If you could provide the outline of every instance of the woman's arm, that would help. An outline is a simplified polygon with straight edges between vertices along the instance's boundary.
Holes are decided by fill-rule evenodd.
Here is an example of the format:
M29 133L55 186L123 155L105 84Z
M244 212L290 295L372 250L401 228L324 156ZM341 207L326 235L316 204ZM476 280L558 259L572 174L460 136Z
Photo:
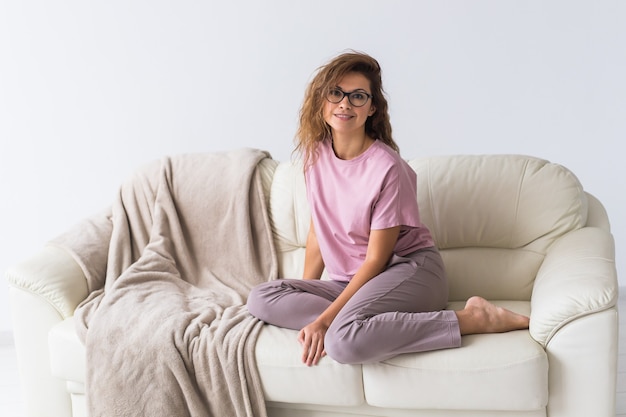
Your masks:
M307 238L305 252L305 257L303 279L320 279L324 269L324 262L321 255L312 219L311 218L310 226Z
M299 334L299 340L304 348L302 360L308 365L316 364L324 354L324 337L328 328L339 312L353 295L367 282L385 270L391 256L399 235L400 226L379 230L372 230L370 236L365 260L349 283L339 296L314 322L304 327Z

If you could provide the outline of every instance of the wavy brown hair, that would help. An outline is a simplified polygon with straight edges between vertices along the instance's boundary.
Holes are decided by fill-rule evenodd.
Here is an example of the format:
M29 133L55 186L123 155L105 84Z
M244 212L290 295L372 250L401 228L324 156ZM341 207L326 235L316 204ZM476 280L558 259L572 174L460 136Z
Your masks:
M372 98L372 103L376 110L373 115L368 118L365 124L365 132L372 138L380 140L398 152L399 148L392 137L392 130L388 110L388 105L382 85L381 69L378 61L363 52L350 51L337 56L325 65L318 68L316 73L306 90L303 104L300 110L299 125L295 140L296 146L294 153L300 154L304 161L305 169L316 161L317 153L317 147L322 140L332 137L330 126L325 122L323 112L326 94L330 88L334 88L346 74L353 72L359 73L366 77L370 83Z

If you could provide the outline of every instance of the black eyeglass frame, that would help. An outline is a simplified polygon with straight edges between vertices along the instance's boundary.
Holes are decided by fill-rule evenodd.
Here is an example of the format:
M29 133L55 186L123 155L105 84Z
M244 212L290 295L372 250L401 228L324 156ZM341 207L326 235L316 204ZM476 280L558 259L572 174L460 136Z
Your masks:
M345 92L339 88L332 88L327 91L326 96L325 95L326 100L334 104L340 103L347 95L348 100L352 106L357 107L362 107L367 104L369 100L373 99L373 95L361 90L356 90L349 92ZM361 94L367 97L366 101L360 105L353 103L351 96L353 94ZM335 91L341 93L342 95L340 99L336 101L330 100L330 93Z

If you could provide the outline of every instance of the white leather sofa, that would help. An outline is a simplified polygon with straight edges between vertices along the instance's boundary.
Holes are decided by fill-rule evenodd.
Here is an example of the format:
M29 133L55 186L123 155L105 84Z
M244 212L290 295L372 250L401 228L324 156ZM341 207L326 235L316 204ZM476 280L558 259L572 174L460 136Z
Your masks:
M598 200L584 191L576 177L562 166L539 159L516 155L468 155L416 159L409 161L418 173L418 194L423 220L431 229L444 258L450 281L450 308L460 308L468 297L476 294L531 317L530 330L498 334L465 336L462 348L399 356L380 363L357 366L339 364L326 356L317 367L306 368L300 361L300 347L294 331L264 326L256 347L256 356L270 417L353 416L426 417L614 417L617 348L617 286L613 241L606 212ZM73 311L89 295L82 270L66 252L50 245L7 271L20 372L29 416L74 417L86 415L84 390L85 352L74 331ZM268 160L262 166L282 277L298 277L301 273L309 216L300 166Z

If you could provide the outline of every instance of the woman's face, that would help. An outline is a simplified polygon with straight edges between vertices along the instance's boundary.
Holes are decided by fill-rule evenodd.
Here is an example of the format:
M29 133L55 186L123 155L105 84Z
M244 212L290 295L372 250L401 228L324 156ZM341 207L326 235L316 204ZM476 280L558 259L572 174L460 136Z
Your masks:
M324 118L326 122L332 129L333 137L340 135L344 135L357 134L362 136L365 129L365 123L368 117L375 113L375 108L370 97L365 104L359 107L350 102L348 96L344 96L338 103L333 103L325 99L324 110ZM337 84L337 89L345 93L364 93L371 96L370 82L363 74L355 72L350 72L343 77ZM342 94L335 91L335 95L338 99Z

